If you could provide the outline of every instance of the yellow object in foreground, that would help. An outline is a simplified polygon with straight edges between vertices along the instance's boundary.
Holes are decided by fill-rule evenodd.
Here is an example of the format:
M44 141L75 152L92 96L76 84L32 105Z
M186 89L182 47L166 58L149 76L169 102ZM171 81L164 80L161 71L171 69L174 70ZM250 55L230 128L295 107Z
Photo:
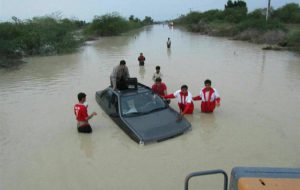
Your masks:
M278 178L240 178L238 181L238 190L300 190L300 179L296 179Z

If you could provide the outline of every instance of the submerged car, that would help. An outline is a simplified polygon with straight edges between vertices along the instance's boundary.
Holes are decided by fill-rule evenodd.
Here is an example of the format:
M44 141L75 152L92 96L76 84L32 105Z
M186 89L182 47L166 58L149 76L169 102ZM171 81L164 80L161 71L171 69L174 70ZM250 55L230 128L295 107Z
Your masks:
M138 83L131 88L123 90L113 90L111 86L101 91L96 91L96 101L101 107L121 129L125 132L135 141L140 144L144 144L157 141L157 142L165 140L182 134L191 128L191 124L184 118L178 119L179 113L173 109L159 96L152 91L152 89L140 83Z

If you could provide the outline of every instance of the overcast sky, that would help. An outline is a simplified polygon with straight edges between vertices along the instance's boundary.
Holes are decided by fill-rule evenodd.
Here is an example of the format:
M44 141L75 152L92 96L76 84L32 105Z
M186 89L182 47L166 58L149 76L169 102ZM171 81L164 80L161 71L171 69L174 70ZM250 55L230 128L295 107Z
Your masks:
M60 12L64 18L74 18L82 20L91 21L95 15L103 15L107 13L116 12L127 18L131 15L133 15L143 20L145 16L149 16L158 21L176 18L182 14L187 14L190 10L195 11L206 11L212 9L223 9L227 1L228 0L0 0L0 21L9 21L13 15L21 19L30 19L35 16L41 16L48 15L55 12ZM257 8L263 8L267 6L268 0L247 0L248 10L251 11ZM274 8L280 7L288 3L294 2L299 4L300 0L271 0L271 3Z

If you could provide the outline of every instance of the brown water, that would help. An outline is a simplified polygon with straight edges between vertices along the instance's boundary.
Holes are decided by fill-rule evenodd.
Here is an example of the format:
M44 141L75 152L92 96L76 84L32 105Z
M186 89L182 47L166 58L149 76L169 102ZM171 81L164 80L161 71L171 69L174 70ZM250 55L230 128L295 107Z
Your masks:
M235 166L300 167L300 129L299 125L300 91L300 56L288 51L262 51L259 45L219 38L204 36L162 26L154 26L119 37L102 38L98 41L92 42L81 48L79 52L70 55L26 58L26 64L10 69L0 69L0 130L0 190L36 189L51 190L55 189L90 190L100 189L113 190L123 189L138 190L176 190L183 189L185 176L190 172L220 168L229 172ZM126 59L131 76L136 76L140 82L150 85L155 66L160 64L169 93L173 92L186 83L193 95L197 95L205 78L210 78L221 95L221 107L212 114L200 113L199 102L195 102L195 113L187 118L192 124L193 130L183 135L170 140L145 146L136 144L107 116L97 104L94 97L96 91L108 86L110 73L113 66L117 65L121 59ZM77 101L77 94L80 90L88 94L89 110L98 112L98 116L90 120L94 130L91 135L77 134L73 106ZM193 179L189 189L222 189L222 176ZM146 60L144 68L139 67L137 59L140 52L144 53ZM166 49L166 41L169 36L172 41L171 51ZM172 101L171 106L177 109L176 101Z

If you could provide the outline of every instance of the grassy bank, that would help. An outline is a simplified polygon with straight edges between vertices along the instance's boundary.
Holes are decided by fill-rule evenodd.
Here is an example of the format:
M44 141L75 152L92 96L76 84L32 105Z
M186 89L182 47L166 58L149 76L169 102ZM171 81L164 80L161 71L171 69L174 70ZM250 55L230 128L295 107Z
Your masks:
M270 17L266 21L266 9L257 9L249 13L247 11L247 4L243 1L239 0L237 1L228 1L223 10L211 10L204 12L191 12L174 20L175 24L183 25L187 27L190 31L213 36L226 36L233 39L249 41L254 43L267 44L271 47L294 50L300 52L300 8L298 4L292 3L286 5L275 10L271 8Z

